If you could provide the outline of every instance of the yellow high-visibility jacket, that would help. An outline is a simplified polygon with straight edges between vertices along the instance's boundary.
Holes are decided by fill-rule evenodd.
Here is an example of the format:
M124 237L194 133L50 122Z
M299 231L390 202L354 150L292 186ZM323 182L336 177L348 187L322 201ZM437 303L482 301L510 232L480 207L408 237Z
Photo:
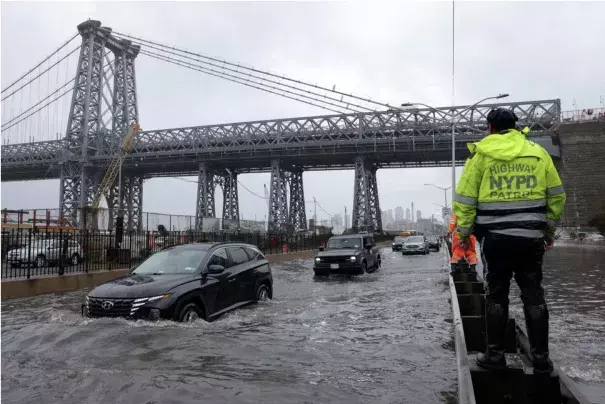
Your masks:
M489 135L480 141L467 144L472 156L467 160L461 177L457 185L453 209L458 221L458 231L461 238L468 237L474 227L474 232L499 234L516 237L531 238L543 238L545 230L550 227L553 232L563 213L566 196L560 179L551 157L546 150L539 145L526 138L528 130L524 128L523 132L516 130L509 130L501 134Z

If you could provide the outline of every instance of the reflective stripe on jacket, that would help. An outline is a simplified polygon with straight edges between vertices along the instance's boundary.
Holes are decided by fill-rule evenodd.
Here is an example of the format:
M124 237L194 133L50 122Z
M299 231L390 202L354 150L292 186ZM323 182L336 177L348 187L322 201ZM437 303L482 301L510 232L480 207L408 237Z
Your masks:
M458 217L457 225L461 236L469 235L473 226L478 230L517 237L534 238L542 238L547 227L556 227L563 212L566 196L560 178L549 154L542 147L527 139L525 134L513 129L503 134L492 134L477 142L467 144L472 155L467 161L456 189L456 194L453 205L454 213Z

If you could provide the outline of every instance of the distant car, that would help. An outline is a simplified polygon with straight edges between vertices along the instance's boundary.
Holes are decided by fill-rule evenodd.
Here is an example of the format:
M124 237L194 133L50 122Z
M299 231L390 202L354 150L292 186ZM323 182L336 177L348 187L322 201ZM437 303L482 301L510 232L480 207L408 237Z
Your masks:
M332 273L357 274L363 274L371 269L376 270L381 266L381 257L375 241L372 235L366 234L356 234L352 235L330 237L325 248L320 250L315 258L313 270L316 276L326 276Z
M423 255L429 254L430 250L429 248L429 244L427 240L424 236L409 236L405 241L403 245L402 252L403 255L410 254L425 254Z
M35 239L31 243L9 251L7 255L7 260L11 267L18 267L24 264L30 265L33 264L38 268L59 263L61 256L61 252L64 245L64 241L57 239ZM67 247L66 256L69 264L74 265L78 265L82 260L84 256L84 252L80 245L75 240L67 240Z
M118 317L153 320L170 319L182 322L190 322L200 319L209 321L220 315L246 304L273 298L273 280L269 262L256 246L240 243L194 243L168 247L150 256L129 274L96 287L86 297L82 309L82 315L89 317Z
M395 237L392 243L392 251L400 251L402 248L404 242L407 237L406 237L399 236Z
M440 239L438 237L434 236L428 236L427 239L429 245L429 249L435 249L436 253L440 251L441 243Z

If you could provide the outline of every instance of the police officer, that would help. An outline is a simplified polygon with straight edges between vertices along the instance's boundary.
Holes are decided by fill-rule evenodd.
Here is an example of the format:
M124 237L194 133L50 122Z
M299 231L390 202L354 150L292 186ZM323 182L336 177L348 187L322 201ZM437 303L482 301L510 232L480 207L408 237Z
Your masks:
M526 138L527 128L522 131L516 129L517 116L511 111L499 108L489 112L487 118L489 135L480 141L467 144L472 155L467 161L457 187L453 208L458 220L460 243L466 244L472 231L480 242L486 285L486 317L487 349L485 354L478 354L477 365L485 369L498 370L506 367L505 350L505 335L507 330L510 280L513 274L520 289L535 373L550 373L553 365L549 358L548 339L548 323L549 317L542 286L542 262L545 249L553 246L555 227L562 214L566 198L560 178L549 154L540 146Z

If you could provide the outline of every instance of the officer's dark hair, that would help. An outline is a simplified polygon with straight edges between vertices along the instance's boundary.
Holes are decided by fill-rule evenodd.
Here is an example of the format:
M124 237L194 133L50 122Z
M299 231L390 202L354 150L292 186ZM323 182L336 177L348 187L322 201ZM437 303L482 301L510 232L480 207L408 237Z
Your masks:
M510 110L502 108L498 108L490 111L487 117L487 123L491 126L492 132L498 132L510 129L515 129L518 118L514 112Z

